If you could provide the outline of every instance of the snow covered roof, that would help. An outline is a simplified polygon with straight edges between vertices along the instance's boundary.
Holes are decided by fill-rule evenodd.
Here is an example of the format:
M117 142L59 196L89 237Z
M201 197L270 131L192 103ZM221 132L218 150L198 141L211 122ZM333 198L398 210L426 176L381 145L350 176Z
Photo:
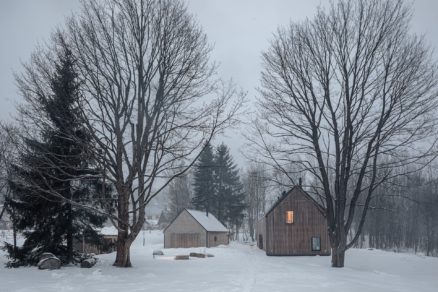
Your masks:
M113 226L105 226L107 227L103 227L100 231L100 234L105 235L111 235L113 236L118 234L118 233L117 229Z
M218 232L226 232L228 231L224 225L212 214L210 213L207 217L206 212L189 209L186 209L187 212L207 230L205 231Z

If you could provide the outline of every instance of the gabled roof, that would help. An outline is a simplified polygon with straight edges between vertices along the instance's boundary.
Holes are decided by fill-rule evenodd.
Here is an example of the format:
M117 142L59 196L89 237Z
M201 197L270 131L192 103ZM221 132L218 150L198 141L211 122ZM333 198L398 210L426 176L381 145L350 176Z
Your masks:
M271 213L284 199L290 195L292 191L297 190L299 191L312 202L323 215L326 216L326 209L320 204L311 196L306 192L299 186L294 186L293 188L289 190L286 194L277 200L270 209L266 213L264 217L267 217L269 213Z
M206 213L203 211L201 211L189 209L185 209L206 231L215 232L228 232L227 228L212 214L210 212L207 217Z

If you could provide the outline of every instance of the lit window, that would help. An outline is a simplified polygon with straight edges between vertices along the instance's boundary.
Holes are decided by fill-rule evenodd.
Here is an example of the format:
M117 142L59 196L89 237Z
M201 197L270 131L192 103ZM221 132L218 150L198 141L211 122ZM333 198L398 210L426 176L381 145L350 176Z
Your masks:
M286 222L287 224L291 224L294 223L294 212L292 211L287 211L286 214Z
M312 237L311 242L312 247L312 251L320 251L321 249L321 241L320 237Z

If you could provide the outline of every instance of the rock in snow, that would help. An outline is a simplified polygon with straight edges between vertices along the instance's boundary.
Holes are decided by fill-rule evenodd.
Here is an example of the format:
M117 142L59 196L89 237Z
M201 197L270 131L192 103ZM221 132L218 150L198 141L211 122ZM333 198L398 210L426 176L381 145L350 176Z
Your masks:
M48 258L55 257L55 258L57 257L53 254L54 253L46 252L44 253L40 256L39 261L41 261Z
M37 265L39 269L46 269L51 270L56 269L60 269L61 265L61 261L56 257L55 256L51 257L45 258L39 261L38 265Z
M82 267L80 268L90 268L94 266L96 264L97 260L96 258L89 258L87 259L86 259L82 261L80 266Z

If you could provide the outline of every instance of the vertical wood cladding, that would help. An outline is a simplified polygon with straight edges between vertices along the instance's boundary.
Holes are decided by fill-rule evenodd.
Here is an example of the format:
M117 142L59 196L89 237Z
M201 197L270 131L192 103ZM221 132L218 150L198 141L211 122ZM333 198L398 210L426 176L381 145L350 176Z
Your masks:
M179 248L202 247L212 247L220 245L225 245L229 244L229 237L228 232L207 231L187 210L183 210L170 224L164 231L164 248Z
M207 247L214 247L220 245L228 245L229 243L229 237L227 233L221 232L208 232L207 235L208 239L208 243Z
M164 232L164 247L167 248L193 247L206 246L206 230L185 210L178 215L178 216L167 228Z
M326 219L315 201L311 198L299 187L295 187L266 215L266 229L264 233L266 234L266 245L265 249L268 255L330 255L330 247ZM312 237L321 237L321 251L312 251ZM286 223L286 217L287 211L293 211L293 223L290 224Z

